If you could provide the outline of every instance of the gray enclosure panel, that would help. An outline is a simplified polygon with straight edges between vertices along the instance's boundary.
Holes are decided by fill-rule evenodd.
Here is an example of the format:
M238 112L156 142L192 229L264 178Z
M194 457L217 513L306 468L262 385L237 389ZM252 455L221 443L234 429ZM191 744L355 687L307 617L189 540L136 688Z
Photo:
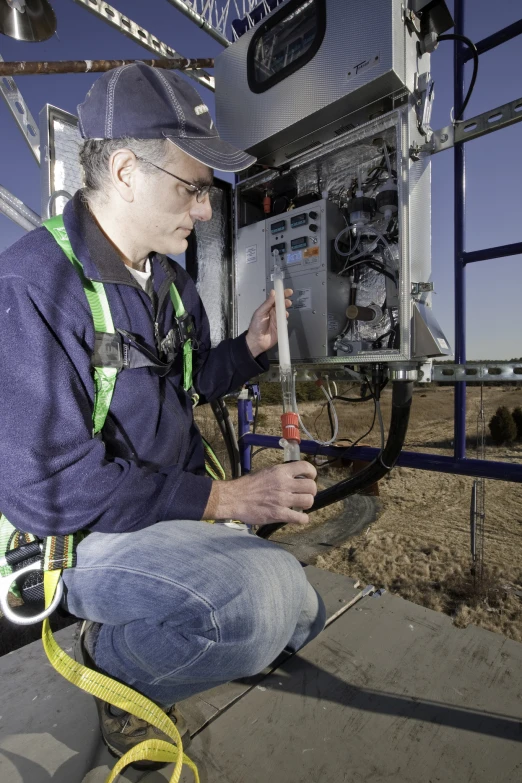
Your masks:
M255 147L262 142L263 154L273 146L269 140L282 131L288 131L283 140L279 139L276 146L288 144L313 129L333 120L405 87L413 90L413 72L416 64L415 41L409 34L403 20L401 0L326 0L326 33L320 48L310 62L263 93L257 95L251 91L247 79L247 50L257 28L245 34L216 58L216 97L217 125L223 138L243 149Z

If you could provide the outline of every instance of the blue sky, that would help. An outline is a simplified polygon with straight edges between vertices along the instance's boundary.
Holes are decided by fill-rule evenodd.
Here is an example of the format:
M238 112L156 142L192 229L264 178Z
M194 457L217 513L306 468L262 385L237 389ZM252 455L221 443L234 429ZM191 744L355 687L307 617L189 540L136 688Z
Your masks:
M522 123L467 144L467 250L522 241ZM522 256L472 264L467 269L467 343L469 360L484 358L508 359L522 356L522 308L519 301L522 288ZM58 17L58 36L41 44L22 43L0 35L0 54L7 60L43 60L145 58L153 56L70 0L50 0ZM435 312L449 340L453 344L453 206L452 151L433 157L433 222L432 231L434 298ZM221 47L186 19L165 0L112 0L111 4L187 57L214 56ZM470 117L521 97L522 41L521 36L480 58L479 78L466 115ZM40 190L39 169L4 103L0 100L0 183L36 211L40 213ZM43 105L48 102L74 113L94 79L88 73L58 76L26 76L17 78L18 85L36 120ZM467 0L466 34L475 42L522 17L522 3L516 0ZM452 43L441 43L432 57L432 73L435 79L435 102L431 126L438 128L448 124L453 94L452 69ZM24 232L0 214L0 251L16 241ZM206 102L213 109L213 95L201 88ZM472 65L467 66L468 79Z

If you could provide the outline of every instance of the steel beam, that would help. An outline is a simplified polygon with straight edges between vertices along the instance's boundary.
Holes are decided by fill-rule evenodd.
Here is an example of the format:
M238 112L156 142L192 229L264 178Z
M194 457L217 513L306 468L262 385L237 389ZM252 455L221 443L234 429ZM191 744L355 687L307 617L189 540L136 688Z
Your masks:
M480 477L511 482L522 483L522 464L474 459L457 459L453 457L429 453L402 451L395 466L474 477ZM301 441L300 448L302 453L313 455L320 455L332 458L370 462L380 455L380 449L362 446L344 448L331 446L321 446L312 441ZM256 447L281 449L280 440L277 436L267 436L248 433L243 436L244 447Z
M181 12L197 26L222 45L226 47L230 46L231 42L218 30L211 25L206 19L182 0L168 0L168 2Z
M41 222L40 216L24 204L21 200L17 198L5 188L0 185L0 212L10 219L26 231L30 231L40 226Z
M456 364L445 364L433 365L432 370L432 381L441 383L470 382L491 383L495 384L509 382L522 383L522 361L520 362L467 363L462 365Z
M156 54L162 58L182 58L183 56L152 34L107 3L100 0L74 0L75 3L81 6L103 21L146 49ZM216 90L214 77L202 70L187 72L188 76L212 91Z
M40 163L40 138L38 125L35 121L13 78L5 76L0 79L0 92L5 100L7 105L38 164ZM4 62L3 58L0 54L0 63Z
M452 148L457 144L479 138L492 132L522 121L522 97L509 103L483 113L467 120L459 122L455 126L450 125L435 131L430 141L421 147L417 151L433 154Z
M481 250L465 252L462 255L462 260L464 264L466 264L480 261L491 260L497 258L507 257L522 254L522 242L518 242L507 245L490 248L486 248Z
M465 152L463 143L456 143L454 150L454 282L455 354L456 364L466 364L466 303L465 266L462 261L462 256L465 251L465 208L466 192L465 169ZM460 383L455 387L454 404L454 458L459 461L466 457L466 383ZM454 45L454 106L455 116L459 116L464 99L464 44L457 40ZM464 30L464 0L455 0L455 33L462 35Z
M491 50L522 34L522 18L516 22L508 26L480 41L476 44L476 47L479 55ZM464 55L464 62L469 61L473 56L471 50L468 48Z

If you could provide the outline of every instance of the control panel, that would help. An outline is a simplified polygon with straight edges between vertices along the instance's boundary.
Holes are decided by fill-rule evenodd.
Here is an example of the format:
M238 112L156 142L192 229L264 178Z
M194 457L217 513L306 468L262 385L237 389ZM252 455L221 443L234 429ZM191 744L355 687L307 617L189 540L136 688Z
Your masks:
M326 263L324 257L321 261L321 248L327 240L327 236L321 237L321 227L326 225L326 202L321 202L321 206L311 205L286 213L285 219L267 219L267 271L271 274L273 267L274 252L278 254L280 266L287 271L287 276L295 277L308 272L312 269L320 269L322 264Z

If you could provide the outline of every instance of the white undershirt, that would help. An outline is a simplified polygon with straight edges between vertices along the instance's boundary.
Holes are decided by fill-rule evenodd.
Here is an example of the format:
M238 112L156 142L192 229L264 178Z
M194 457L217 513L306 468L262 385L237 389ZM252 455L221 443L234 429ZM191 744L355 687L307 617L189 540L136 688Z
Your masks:
M129 272L144 290L147 291L147 287L149 280L151 276L151 266L150 261L148 258L145 263L145 271L142 271L129 266L126 267Z

